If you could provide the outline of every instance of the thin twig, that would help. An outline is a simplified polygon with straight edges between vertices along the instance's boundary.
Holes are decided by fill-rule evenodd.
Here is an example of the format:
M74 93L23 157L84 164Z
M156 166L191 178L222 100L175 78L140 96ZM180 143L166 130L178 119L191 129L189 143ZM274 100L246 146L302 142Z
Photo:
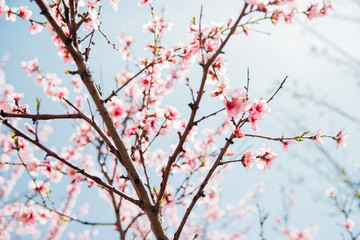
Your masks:
M288 77L287 75L284 80L282 82L279 87L276 91L269 99L267 102L268 104L272 99L273 101L273 99L275 96L280 90L283 86L283 85L286 81Z
M259 215L260 227L260 233L259 233L261 240L265 240L264 233L264 222L265 222L267 218L267 214L266 213L264 217L262 214L262 212L260 207L258 203L257 206Z
M120 91L133 80L138 76L144 71L155 64L156 63L151 62L142 69L136 74L128 80L119 88L115 91L114 91L102 102L106 103Z
M198 120L193 123L196 125L197 125L197 124L205 119L209 118L209 117L217 115L218 113L223 111L226 109L224 108L221 109L213 113L206 116L204 116Z
M38 202L29 197L27 198L31 200L34 202L34 203L47 209L51 212L53 212L65 218L67 218L71 221L75 221L85 225L89 225L96 226L94 225L100 226L98 225L107 226L115 225L115 223L99 223L93 222L83 221L67 215L58 211L55 209L49 208L49 207Z

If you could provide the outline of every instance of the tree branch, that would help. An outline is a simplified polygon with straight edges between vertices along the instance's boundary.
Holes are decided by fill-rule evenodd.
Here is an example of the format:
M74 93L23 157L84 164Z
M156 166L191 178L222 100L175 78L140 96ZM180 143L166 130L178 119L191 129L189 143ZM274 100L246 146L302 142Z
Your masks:
M80 76L94 102L101 117L118 151L117 157L126 170L129 178L140 200L140 207L146 214L151 224L151 227L156 238L166 240L168 239L163 226L159 212L153 211L153 207L150 198L137 170L136 169L120 137L101 96L97 88L91 73L86 62L79 49L75 48L71 41L67 38L62 29L51 14L48 4L45 0L35 0L41 11L48 20L64 44L65 47L72 57L78 69L77 72Z
M11 118L17 118L32 119L34 122L40 120L45 120L64 119L80 119L82 118L81 114L77 113L79 114L18 114L5 112L1 111L0 115L4 117Z

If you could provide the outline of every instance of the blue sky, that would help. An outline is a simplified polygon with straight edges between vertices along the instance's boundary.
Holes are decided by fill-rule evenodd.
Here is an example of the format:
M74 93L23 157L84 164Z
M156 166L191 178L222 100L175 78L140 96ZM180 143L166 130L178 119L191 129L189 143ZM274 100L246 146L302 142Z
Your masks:
M280 137L282 133L295 136L305 130L311 130L314 134L319 127L332 136L342 129L349 133L348 148L337 150L334 142L326 141L325 149L344 165L356 171L353 166L359 160L357 151L360 126L334 112L320 106L316 102L292 97L292 92L303 93L325 101L359 118L359 111L353 107L359 105L359 72L360 40L359 19L357 15L360 7L357 1L346 0L336 2L336 11L329 16L311 23L303 17L298 17L293 25L280 24L277 26L267 23L255 26L248 36L240 35L231 40L225 49L229 79L233 87L245 86L246 76L246 68L250 69L251 83L250 98L269 97L285 76L290 76L287 85L271 104L272 113L261 123L261 134ZM269 143L279 154L279 158L273 168L265 173L259 170L246 171L237 165L224 179L223 190L224 206L233 200L241 197L253 188L253 183L263 181L269 184L268 190L260 200L261 207L271 215L265 228L265 236L272 240L278 235L272 228L276 217L282 215L281 197L277 191L278 185L286 185L288 190L297 190L296 198L298 203L291 212L290 224L300 229L316 224L319 228L315 239L334 239L333 236L338 236L340 227L336 224L343 220L331 214L331 205L327 204L323 193L331 185L332 171L327 171L329 178L319 176L317 169L328 167L313 143L304 143L290 147L289 153L283 153L279 143ZM69 77L63 73L72 65L63 65L46 30L32 37L27 31L30 24L19 19L14 23L0 19L0 55L9 54L10 60L6 68L6 81L14 85L17 92L25 92L25 99L29 104L34 103L37 96L43 96L43 111L62 111L62 106L46 100L41 91L24 72L20 70L20 62L38 57L42 68L47 72L56 72L63 80L64 84L68 84ZM165 19L173 23L173 30L165 36L164 44L170 46L179 41L187 42L186 24L190 22L193 16L198 17L203 4L203 22L226 22L229 16L236 16L241 9L240 1L189 1L155 1L154 6L158 14L163 6ZM149 8L136 6L133 2L124 0L119 5L119 11L115 14L105 1L100 18L103 30L111 40L117 43L117 36L122 32L135 38L135 54L141 56L146 42L151 41L152 36L142 31L142 25L151 18ZM103 92L110 92L115 74L125 67L125 63L100 34L96 34L91 54L90 67L96 81L103 86ZM48 143L59 147L66 142L72 127L66 127L68 131L56 131ZM178 95L174 94L166 100L174 104L186 115L188 110L187 103L178 101ZM258 233L258 224L255 213L249 239L255 239ZM88 218L97 219L102 215L101 207L93 207ZM201 72L195 67L187 74L194 83ZM250 141L245 144L257 148L262 145L263 141ZM306 178L302 184L291 184L290 178ZM10 3L19 7L24 1L15 0ZM101 200L92 200L94 205L103 206ZM36 16L36 3L30 3L31 8ZM55 123L56 130L62 128L62 123ZM80 202L84 202L90 197L83 195ZM184 84L180 84L178 89L186 91ZM101 231L99 239L103 237L106 231ZM342 60L354 67L343 65ZM206 99L211 106L212 99ZM78 225L70 229L74 231Z

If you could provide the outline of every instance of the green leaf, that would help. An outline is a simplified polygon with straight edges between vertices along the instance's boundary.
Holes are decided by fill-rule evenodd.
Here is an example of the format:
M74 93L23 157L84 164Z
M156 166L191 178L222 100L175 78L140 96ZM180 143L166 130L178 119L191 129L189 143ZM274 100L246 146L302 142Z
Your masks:
M301 142L303 141L303 138L300 136L296 136L295 139L296 141Z
M309 133L311 132L309 131L305 131L302 136L304 136L308 134Z
M37 97L36 100L36 104L37 114L39 112L40 106L40 101Z
M360 198L360 192L357 190L356 190L354 195L356 198Z

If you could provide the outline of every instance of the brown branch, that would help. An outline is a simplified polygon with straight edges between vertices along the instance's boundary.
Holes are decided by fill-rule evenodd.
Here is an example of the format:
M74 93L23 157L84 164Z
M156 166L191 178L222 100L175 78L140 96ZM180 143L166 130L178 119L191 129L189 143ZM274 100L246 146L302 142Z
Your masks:
M40 120L45 120L64 119L80 119L82 118L81 114L19 114L4 112L2 111L0 114L1 116L9 118L17 118L32 119L34 122Z
M126 170L129 178L134 188L139 199L141 199L139 206L146 214L151 224L151 228L156 238L166 240L168 239L163 226L159 212L154 211L150 198L142 180L128 153L122 140L121 139L112 119L97 88L91 73L86 62L79 49L77 49L67 37L51 13L48 5L45 0L35 0L40 9L42 14L46 17L61 40L67 50L71 55L78 69L77 70L92 99L93 100L100 115L111 137L118 152L115 153L117 157ZM129 198L124 193L123 195Z
M182 219L180 224L175 234L174 235L174 240L178 240L183 229L190 214L196 203L200 197L205 197L204 193L204 189L205 187L208 183L211 177L215 171L218 166L220 165L221 161L232 141L235 136L233 133L227 141L225 145L221 150L216 160L201 184L197 192L194 196Z

